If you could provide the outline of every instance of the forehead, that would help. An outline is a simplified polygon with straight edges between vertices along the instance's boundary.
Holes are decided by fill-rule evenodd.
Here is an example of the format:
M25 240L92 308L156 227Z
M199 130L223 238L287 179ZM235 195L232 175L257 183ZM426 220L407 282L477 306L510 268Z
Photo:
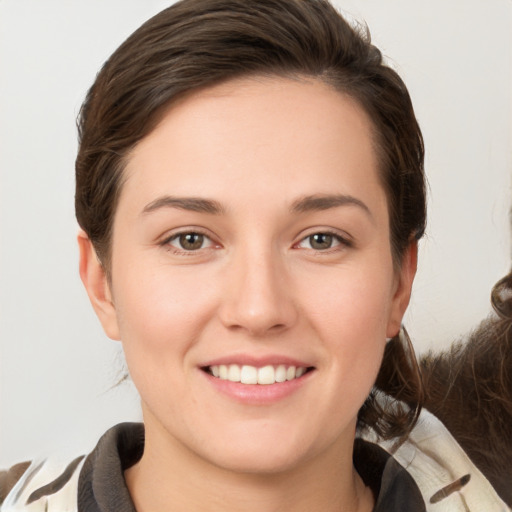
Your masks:
M231 81L193 93L172 105L163 116L156 128L133 149L127 160L122 197L128 193L132 200L143 202L152 200L158 189L177 195L213 195L220 200L233 194L233 190L260 196L270 200L277 186L280 190L276 197L285 200L309 193L333 193L333 187L340 188L335 192L346 193L381 190L377 170L377 162L372 133L372 123L356 101L318 80L257 77Z

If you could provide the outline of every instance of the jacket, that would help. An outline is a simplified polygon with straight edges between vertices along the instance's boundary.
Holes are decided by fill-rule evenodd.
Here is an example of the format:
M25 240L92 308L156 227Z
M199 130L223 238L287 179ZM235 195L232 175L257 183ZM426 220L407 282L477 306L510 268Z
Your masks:
M382 441L371 431L360 434L356 440L354 450L354 464L366 485L371 488L376 499L374 512L504 512L511 510L500 498L485 477L472 462L442 423L427 411L423 409L418 422L406 441L398 445L396 441ZM142 424L124 423L109 429L102 437L93 451L86 456L80 456L70 462L51 458L41 461L32 461L23 471L17 470L21 474L0 507L0 512L136 512L123 477L124 470L137 462L142 455L144 444L144 428ZM13 474L8 472L3 475L4 483Z

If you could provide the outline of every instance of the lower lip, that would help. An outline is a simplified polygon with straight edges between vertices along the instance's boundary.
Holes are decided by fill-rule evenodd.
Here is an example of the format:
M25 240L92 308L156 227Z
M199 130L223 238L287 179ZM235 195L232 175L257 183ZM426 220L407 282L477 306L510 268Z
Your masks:
M240 403L251 405L267 405L278 402L297 392L310 378L314 371L310 370L299 378L288 381L266 385L252 384L244 384L237 382L233 382L215 377L202 370L200 371L207 379L212 386L219 392Z

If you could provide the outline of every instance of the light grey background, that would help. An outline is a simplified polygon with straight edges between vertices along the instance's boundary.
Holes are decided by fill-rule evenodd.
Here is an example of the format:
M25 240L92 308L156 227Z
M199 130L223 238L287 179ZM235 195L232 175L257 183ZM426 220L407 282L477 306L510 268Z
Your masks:
M78 279L73 206L73 178L76 143L75 119L83 97L103 61L141 22L170 3L159 0L0 0L0 461L0 467L56 449L76 453L90 449L101 433L115 422L139 418L137 397L129 383L111 390L122 368L118 345L104 337ZM488 296L493 283L509 269L509 219L512 148L512 0L349 0L335 2L357 18L368 21L373 37L408 84L425 137L430 188L430 221L426 239L421 246L421 262L407 324L417 348L442 347L468 330L490 311Z

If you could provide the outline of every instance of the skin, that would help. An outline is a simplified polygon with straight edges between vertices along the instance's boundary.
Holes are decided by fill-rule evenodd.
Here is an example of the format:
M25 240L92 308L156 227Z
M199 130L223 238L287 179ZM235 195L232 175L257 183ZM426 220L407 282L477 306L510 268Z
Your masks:
M387 199L379 177L369 118L355 102L319 81L277 78L256 78L232 81L192 94L171 107L155 130L139 143L130 154L113 230L111 276L109 283L85 233L79 234L81 277L107 336L122 341L130 374L140 394L146 430L146 447L141 461L124 473L138 511L194 510L297 511L372 510L373 497L351 465L357 413L372 386L380 366L386 339L397 333L410 296L416 265L416 245L410 245L397 271L392 261ZM203 372L203 365L220 358L234 362L246 358L294 358L311 368L294 391L276 400L255 402L220 392L217 380ZM178 234L203 233L203 244L193 250L184 250ZM315 244L314 234L332 233L325 249ZM198 204L212 211L194 211ZM197 204L182 198L201 199Z

